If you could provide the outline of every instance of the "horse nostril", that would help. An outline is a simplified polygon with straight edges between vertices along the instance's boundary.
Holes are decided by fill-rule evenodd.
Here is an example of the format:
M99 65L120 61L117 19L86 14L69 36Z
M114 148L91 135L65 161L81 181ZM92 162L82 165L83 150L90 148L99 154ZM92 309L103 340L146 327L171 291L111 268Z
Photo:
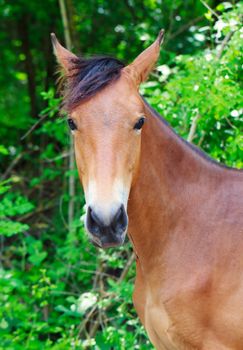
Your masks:
M95 235L99 235L100 231L100 229L103 225L101 221L95 213L91 208L92 207L88 207L87 216L87 222L86 222L88 230L93 234Z
M90 214L92 221L98 225L98 226L102 227L103 225L102 221L101 221L94 211L95 210L92 210L89 206L90 210Z
M112 226L115 231L119 231L121 232L125 231L128 223L127 215L125 210L124 205L122 205L117 212L114 217L112 221Z

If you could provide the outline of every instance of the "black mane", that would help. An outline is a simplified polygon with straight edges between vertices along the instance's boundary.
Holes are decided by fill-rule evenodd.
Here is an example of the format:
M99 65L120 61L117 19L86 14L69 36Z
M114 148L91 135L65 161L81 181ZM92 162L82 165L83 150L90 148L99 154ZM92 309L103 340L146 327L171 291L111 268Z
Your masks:
M118 59L107 56L99 56L87 59L79 57L71 59L71 69L67 78L64 90L64 106L65 110L69 111L76 107L81 102L95 95L99 91L105 87L112 82L116 80L120 77L121 70L125 65Z

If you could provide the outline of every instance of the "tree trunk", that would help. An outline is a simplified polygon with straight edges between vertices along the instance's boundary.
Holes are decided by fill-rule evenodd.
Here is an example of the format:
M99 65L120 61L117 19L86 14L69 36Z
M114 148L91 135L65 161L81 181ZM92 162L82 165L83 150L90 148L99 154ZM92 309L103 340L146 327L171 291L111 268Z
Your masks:
M74 216L74 207L75 185L75 176L73 172L75 163L74 155L74 151L73 140L71 133L70 136L70 143L69 154L70 152L69 161L69 169L70 173L69 178L69 191L68 189L69 195L68 216L68 222L69 230L73 229L72 228L72 224ZM71 36L70 23L68 18L66 5L65 0L59 0L59 4L60 8L64 31L64 33L65 43L68 50L72 50L72 43Z
M18 29L20 36L20 40L21 38L23 52L25 56L25 62L24 60L26 75L27 73L28 91L28 92L30 100L30 113L32 117L37 117L38 111L37 106L36 95L35 76L35 72L33 62L33 60L30 48L29 37L28 18L27 14L23 15L18 23Z

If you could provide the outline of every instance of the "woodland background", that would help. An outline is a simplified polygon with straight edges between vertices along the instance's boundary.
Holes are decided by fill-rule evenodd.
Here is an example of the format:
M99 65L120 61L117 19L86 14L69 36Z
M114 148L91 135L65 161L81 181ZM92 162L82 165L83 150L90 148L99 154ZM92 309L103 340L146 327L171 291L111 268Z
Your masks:
M56 65L50 42L50 32L55 32L60 41L83 55L109 54L129 62L154 40L161 28L165 28L166 36L157 68L141 89L141 94L164 116L180 135L195 143L214 158L230 166L243 168L242 89L240 75L242 64L242 3L234 1L224 2L213 0L123 0L119 1L97 0L45 0L41 1L19 0L12 1L0 0L0 172L0 259L0 350L53 350L82 349L103 350L152 349L132 305L132 294L135 272L131 247L128 241L124 247L102 251L93 247L89 242L83 228L84 198L73 161L69 132L65 117L59 116L60 97L55 93Z

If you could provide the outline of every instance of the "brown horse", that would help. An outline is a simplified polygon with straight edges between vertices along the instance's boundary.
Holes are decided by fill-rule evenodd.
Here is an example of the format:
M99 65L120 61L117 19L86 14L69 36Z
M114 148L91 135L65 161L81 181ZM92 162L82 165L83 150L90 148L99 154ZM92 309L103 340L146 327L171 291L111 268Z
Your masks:
M53 42L56 55L66 74L66 85L64 104L69 114L69 124L73 134L77 164L87 203L86 228L94 244L100 247L108 247L122 244L127 230L137 256L137 272L134 295L134 304L152 342L157 349L243 350L243 172L218 165L196 148L180 138L171 129L142 98L138 92L139 84L144 81L156 62L163 33L162 31L156 41L135 59L133 63L125 67L121 62L113 58L103 57L88 59L79 58L61 46L53 34Z

